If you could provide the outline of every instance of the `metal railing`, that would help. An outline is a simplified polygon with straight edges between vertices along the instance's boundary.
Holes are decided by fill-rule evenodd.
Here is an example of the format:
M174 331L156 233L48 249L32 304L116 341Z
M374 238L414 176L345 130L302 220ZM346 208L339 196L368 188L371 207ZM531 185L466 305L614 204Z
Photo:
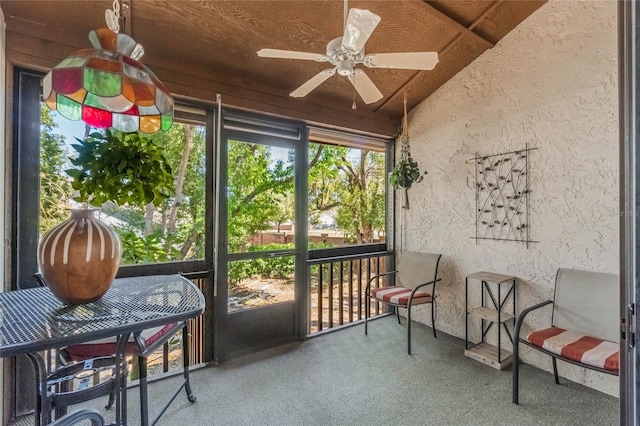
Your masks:
M310 307L309 330L311 334L364 319L365 311L365 297L364 293L367 282L374 276L386 272L386 266L390 253L373 253L313 260L308 263L310 282L310 294L311 300ZM381 304L373 301L371 304L370 317L383 313ZM384 284L384 278L378 278L372 283L372 287L378 287Z
M147 368L149 377L150 376L171 371L181 372L183 365L181 332L179 332L171 339L155 352L149 355ZM187 343L189 346L189 365L194 366L205 362L204 351L204 343L205 339L204 330L204 314L188 321L189 333L189 337ZM43 354L50 372L60 367L56 350L43 351ZM203 292L207 281L205 278L191 278L191 281ZM129 367L130 379L137 379L137 367L133 368Z
M309 333L311 334L359 321L364 319L365 311L365 287L371 277L385 272L391 254L386 252L341 256L310 260L307 264L310 287ZM160 349L149 357L148 368L148 376L182 370L182 343L179 333ZM204 314L189 321L189 365L193 366L205 363L205 323ZM201 275L193 274L190 279L203 292L210 281ZM370 317L384 313L384 306L372 300L371 304ZM57 361L54 351L49 351L45 356L51 368L56 368ZM372 284L373 288L384 285L384 278L378 278ZM130 370L131 379L136 379L135 367Z

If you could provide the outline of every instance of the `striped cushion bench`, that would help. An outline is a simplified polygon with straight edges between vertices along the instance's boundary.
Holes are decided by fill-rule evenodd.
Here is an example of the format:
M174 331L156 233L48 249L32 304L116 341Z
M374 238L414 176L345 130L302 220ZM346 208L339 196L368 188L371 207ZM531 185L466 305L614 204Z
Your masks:
M553 299L546 300L524 309L519 316L514 327L512 403L519 404L519 348L521 343L551 356L555 383L560 384L557 364L557 360L566 362L609 375L619 376L619 344L620 332L618 315L619 307L619 276L615 274L563 268L557 270ZM519 335L527 315L535 311L548 312L551 306L551 327L533 331L525 337Z
M558 327L551 327L546 329L533 331L527 337L527 341L536 346L569 360L617 373L619 369L619 344L588 336L569 330Z
M386 286L388 287L372 288L370 291L373 297L386 303L401 306L406 306L412 291L412 289L410 289L398 286ZM414 295L412 305L427 303L431 302L431 294L424 291L417 291Z

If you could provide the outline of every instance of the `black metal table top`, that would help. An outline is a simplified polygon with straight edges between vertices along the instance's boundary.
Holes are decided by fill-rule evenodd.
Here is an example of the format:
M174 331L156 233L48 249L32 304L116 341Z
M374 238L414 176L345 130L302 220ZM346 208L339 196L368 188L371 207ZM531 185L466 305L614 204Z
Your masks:
M47 287L0 293L0 357L14 356L21 353L38 351L91 341L102 338L137 332L153 327L196 317L204 311L205 303L202 293L192 282L178 275L162 275L116 279L107 293L100 299L92 303L76 305L66 305L59 301Z

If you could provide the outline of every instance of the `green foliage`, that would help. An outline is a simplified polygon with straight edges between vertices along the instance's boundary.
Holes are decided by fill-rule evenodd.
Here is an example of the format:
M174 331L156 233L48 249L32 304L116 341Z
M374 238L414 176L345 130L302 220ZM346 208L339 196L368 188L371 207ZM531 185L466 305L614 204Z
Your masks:
M338 226L345 234L349 241L356 243L370 243L375 238L374 231L384 229L385 219L385 158L384 153L343 147L315 144L310 144L309 194L310 217L312 224L322 212L329 211L333 212Z
M126 204L142 207L150 203L158 206L174 192L172 171L163 153L163 147L147 137L134 133L113 132L107 129L104 134L97 132L92 133L84 140L77 139L79 143L72 145L78 156L70 161L77 168L67 169L66 173L73 178L72 187L81 194L73 199L80 202L87 202L95 206L100 206L107 201L112 201L120 205Z
M173 232L158 226L158 230L173 235L172 243L180 248L180 254L178 259L184 260L191 259L203 259L205 255L205 193L206 153L205 128L198 126L176 123L169 131L155 135L156 142L164 146L164 152L169 164L176 175L185 154L186 133L191 132L191 147L186 166L181 200L177 207L176 228ZM167 215L175 205L175 199L168 199L157 210L163 216Z
M68 154L65 149L63 136L53 133L58 126L55 122L50 111L43 105L41 109L40 164L39 176L40 180L40 207L39 230L42 234L68 218L65 202L70 198L72 190L70 183L63 173L64 168L68 166L66 158Z
M259 276L263 277L284 278L292 278L295 272L295 260L294 256L282 256L284 257L264 258L241 261L230 262L228 274L229 282L233 285L239 283L242 279ZM254 252L284 250L290 250L294 249L294 244L273 243L257 246L253 246L249 248L249 252ZM330 248L336 246L332 244L318 243L310 244L310 249ZM318 268L315 264L313 268Z
M342 168L349 151L346 147L333 146L311 143L309 146L309 178L308 180L309 192L308 200L309 204L309 215L311 223L317 223L319 217L322 212L329 211L341 204L340 194L344 189L345 177Z
M42 121L41 193L42 217L51 217L50 227L69 217L64 201L72 191L70 180L62 172L67 168L74 187L80 191L79 201L89 201L94 205L104 204L103 211L126 224L117 229L123 244L123 264L145 263L204 258L205 241L206 141L204 127L177 123L169 131L156 134L153 141L143 135L114 132L93 133L73 146L78 155L68 167L63 137L54 133L55 123L45 108ZM331 213L345 233L357 242L371 242L373 231L384 229L384 154L331 145L309 144L309 214L312 221L317 221L322 212ZM228 180L226 190L229 218L228 247L230 253L251 250L251 238L257 232L295 219L293 194L294 180L293 150L285 151L263 145L231 141L228 146ZM259 273L281 278L293 274L293 258L286 257L240 266L241 261L230 264L230 279L236 280ZM180 196L176 192L181 167L184 171ZM155 170L161 164L157 175L137 175L138 171ZM190 151L185 148L185 140L191 140ZM104 202L114 200L119 206Z
M164 155L165 164L158 171L159 180L163 179L165 188L160 188L163 195L175 193L173 176L165 174L179 169L181 162L188 153L184 150L187 125L192 133L190 154L187 159L182 196L178 204L173 196L161 199L154 194L153 204L146 205L142 202L135 204L122 200L120 195L109 195L108 199L117 198L118 206L111 202L102 203L102 211L123 223L116 231L120 236L123 246L123 264L149 263L188 259L204 259L205 223L205 133L203 127L176 123L169 131L156 134L153 142L143 135L94 133L73 148L80 154L78 147L84 154L82 161L79 154L74 161L86 163L81 167L75 164L75 169L70 167L64 136L55 134L57 118L43 104L41 116L40 195L40 229L42 233L68 218L67 203L73 191L71 181L65 173L65 169L71 168L71 173L79 176L72 181L77 188L83 172L87 175L86 181L102 190L100 179L106 179L105 175L91 182L88 177L94 173L93 159L121 164L120 155L144 167L143 163ZM170 231L167 226L172 209L176 210L175 229ZM91 193L85 188L85 198L81 195L77 200L88 201ZM121 174L125 181L130 180L124 169ZM93 198L93 204L100 204L102 199ZM143 178L142 182L154 184L150 180ZM128 150L145 152L130 154Z
M382 153L362 150L358 159L354 159L348 164L344 168L346 178L345 185L339 193L340 203L336 210L336 223L352 241L359 244L372 242L375 238L374 231L379 230L384 230L385 220L385 158Z
M132 264L161 262L177 258L179 255L179 250L173 249L168 252L165 249L165 242L163 236L156 233L145 236L140 236L130 229L115 228L121 240L122 246L122 264Z
M288 193L293 193L293 183L294 170L293 161L289 161L285 164L281 159L273 161L271 148L264 145L230 141L228 145L228 179L227 192L228 214L228 242L229 252L236 252L245 250L252 235L258 231L268 229L271 223L276 223L282 216L282 200Z
M391 173L390 184L394 189L403 188L410 188L413 183L418 183L422 181L427 172L421 173L417 162L412 158L409 147L408 136L403 134L401 137L401 144L402 144L400 157Z

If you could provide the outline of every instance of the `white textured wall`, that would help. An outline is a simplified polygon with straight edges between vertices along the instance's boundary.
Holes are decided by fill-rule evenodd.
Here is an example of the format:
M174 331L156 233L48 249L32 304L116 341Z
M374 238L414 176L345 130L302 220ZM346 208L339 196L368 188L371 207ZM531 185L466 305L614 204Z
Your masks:
M425 180L410 190L411 210L399 212L397 220L402 226L395 243L407 250L443 253L442 269L443 283L439 290L437 327L447 333L464 338L464 277L474 271L485 270L518 276L517 310L552 297L556 270L563 267L618 273L618 219L617 5L615 1L578 1L552 0L535 13L411 112L409 123L412 154L429 173ZM474 219L473 164L468 161L474 154L489 155L524 148L526 143L539 149L530 154L530 237L538 242L527 248L516 242L480 241L476 246ZM618 395L618 378L558 363L561 375L614 395ZM522 346L524 361L551 371L550 358ZM550 310L532 316L522 333L534 326L549 326ZM420 307L417 320L429 324L429 307Z

